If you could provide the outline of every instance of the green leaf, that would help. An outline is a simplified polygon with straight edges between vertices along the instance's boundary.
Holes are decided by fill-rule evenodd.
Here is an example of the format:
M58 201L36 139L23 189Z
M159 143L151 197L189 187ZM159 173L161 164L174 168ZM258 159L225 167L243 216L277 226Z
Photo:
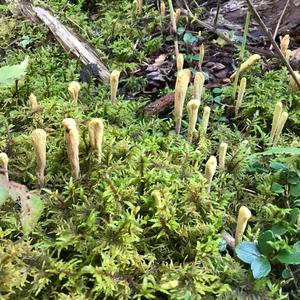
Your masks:
M274 257L282 263L287 264L297 265L300 264L300 249L299 249L296 247L295 247L291 250L290 251L285 249L280 251L276 257Z
M272 184L271 190L274 192L279 194L284 192L285 191L283 186L282 185L275 182Z
M300 210L299 208L295 208L291 210L289 217L289 221L290 225L292 225L296 224L298 220L298 216L300 215Z
M21 221L24 234L27 235L31 232L32 232L42 213L44 208L43 202L39 196L35 194L31 193L25 198L21 199L21 210L22 212Z
M300 195L300 183L296 184L297 185L293 184L289 185L290 189L289 192L290 196L297 197L299 197Z
M292 275L288 269L285 269L283 270L281 275L283 279L288 279L292 277Z
M279 235L280 236L285 234L288 230L287 228L282 225L278 224L274 224L273 226L272 224L272 230L271 228L272 232L276 235Z
M244 262L250 264L257 258L261 256L260 252L258 251L256 243L250 242L241 242L236 248L236 253L239 259L240 259Z
M268 275L271 270L271 266L270 263L267 258L261 256L254 259L251 264L251 268L253 276L255 279L259 279L264 277Z
M190 44L194 42L197 42L198 41L198 37L197 36L192 34L188 32L186 32L183 37L183 39L186 44Z
M267 230L269 231L264 232L259 236L258 243L258 248L261 253L265 255L266 255L270 254L273 250L272 246L268 243L271 241L273 242L275 239L273 232L271 230Z
M25 60L18 65L9 66L5 66L1 68L0 69L0 87L7 87L12 86L15 82L17 80L23 80L26 74L26 70L28 65L28 58L25 59Z
M280 170L285 169L285 165L281 163L275 162L271 162L270 165L271 168L275 170Z

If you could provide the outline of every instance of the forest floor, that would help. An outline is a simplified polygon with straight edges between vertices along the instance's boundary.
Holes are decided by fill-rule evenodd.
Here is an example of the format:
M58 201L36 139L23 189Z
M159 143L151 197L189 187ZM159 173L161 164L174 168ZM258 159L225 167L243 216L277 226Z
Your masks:
M0 299L277 299L300 299L300 93L283 60L272 50L266 37L258 41L251 26L244 55L242 45L242 30L227 29L222 39L222 14L216 25L204 28L200 20L210 21L209 11L194 1L180 11L174 2L176 33L167 0L164 8L159 1L145 1L140 14L134 1L125 0L73 1L33 1L33 6L47 9L76 35L93 47L110 73L114 70L120 71L116 103L108 77L104 80L93 64L83 64L80 57L62 47L57 38L44 24L25 17L17 4L0 4L0 167ZM255 52L261 57L240 75L236 88L231 75ZM80 82L80 91L74 92L70 92L70 82ZM291 35L290 50L297 50L298 40ZM177 48L184 59L182 72L179 67ZM181 131L176 133L175 125L182 116ZM198 87L196 78L204 78L204 88ZM185 91L181 116L179 98ZM193 111L197 111L192 128Z

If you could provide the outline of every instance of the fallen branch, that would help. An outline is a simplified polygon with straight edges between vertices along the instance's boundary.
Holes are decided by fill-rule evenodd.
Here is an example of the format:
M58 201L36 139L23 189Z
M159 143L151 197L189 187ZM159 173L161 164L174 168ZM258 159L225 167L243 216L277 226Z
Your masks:
M288 69L290 74L291 74L298 86L300 87L300 82L289 63L281 51L273 37L271 33L266 26L255 8L251 0L247 0L247 2L253 13L257 21L262 28L265 33L268 37L276 52L283 62Z
M93 64L97 66L99 73L100 79L104 81L108 81L110 74L106 66L102 62L99 55L94 47L87 41L83 38L73 33L65 26L49 11L41 7L37 7L27 2L19 2L17 7L22 16L27 18L34 22L41 22L45 24L65 50L72 53L85 65Z

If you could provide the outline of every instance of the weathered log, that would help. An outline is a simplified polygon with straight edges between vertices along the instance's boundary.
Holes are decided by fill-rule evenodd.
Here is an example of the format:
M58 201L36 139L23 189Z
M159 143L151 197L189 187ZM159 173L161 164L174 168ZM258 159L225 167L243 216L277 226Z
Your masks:
M60 22L50 11L44 8L40 7L34 6L30 3L26 2L19 2L13 6L15 7L22 16L29 19L34 22L40 22L44 23L65 50L72 53L86 66L92 64L98 66L99 75L100 79L104 81L109 81L110 74L107 67L102 63L101 59L94 46L93 46L85 39L77 34L74 33Z
M149 104L144 108L145 110L145 114L149 116L153 116L158 115L164 113L168 110L170 110L174 107L175 94L173 93L166 95Z

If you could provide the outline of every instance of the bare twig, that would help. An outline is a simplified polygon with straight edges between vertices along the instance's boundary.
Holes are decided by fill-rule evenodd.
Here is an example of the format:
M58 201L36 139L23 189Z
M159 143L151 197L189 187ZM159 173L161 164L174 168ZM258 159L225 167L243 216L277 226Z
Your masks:
M218 0L217 3L217 8L216 15L214 21L214 28L217 29L218 18L219 16L221 5L221 0Z
M283 10L277 23L277 24L273 35L274 41L276 37L281 23L284 15L287 9L289 2L289 0L287 0ZM273 46L272 43L269 49L272 50Z
M251 0L247 0L247 2L253 13L253 14L262 28L265 33L268 37L278 55L281 59L285 65L288 69L290 73L299 87L300 87L300 82L298 78L293 70L291 66L281 51L273 37L271 33L266 26L255 8Z

